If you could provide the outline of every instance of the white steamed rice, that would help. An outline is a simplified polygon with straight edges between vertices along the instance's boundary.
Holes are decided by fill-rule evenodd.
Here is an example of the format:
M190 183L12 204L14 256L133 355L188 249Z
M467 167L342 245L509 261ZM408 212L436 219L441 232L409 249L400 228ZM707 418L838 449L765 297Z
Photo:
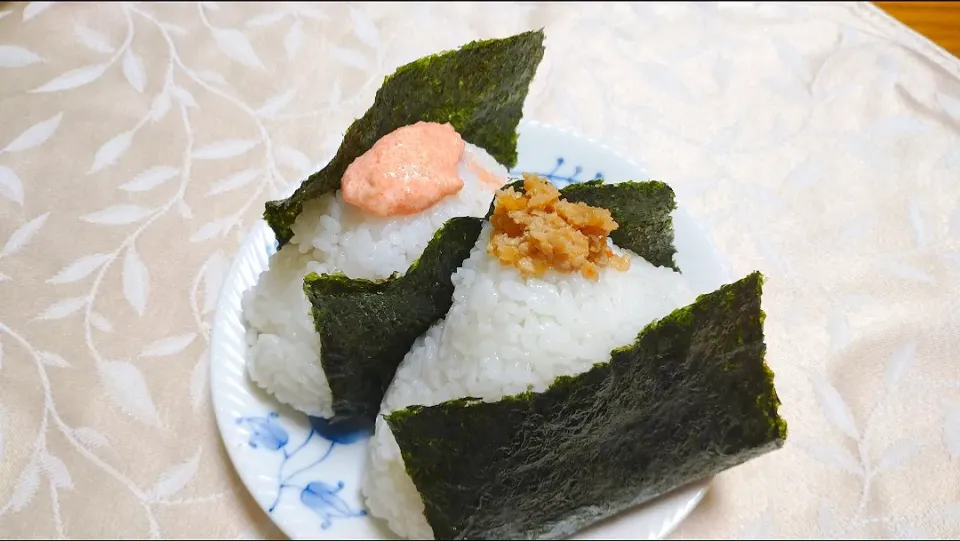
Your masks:
M382 415L412 405L431 405L468 396L490 401L529 390L544 391L557 376L581 374L595 363L609 359L610 351L631 342L644 325L696 300L694 293L679 273L653 265L631 253L631 266L625 273L611 268L601 269L599 281L590 281L577 274L562 274L553 270L544 277L523 279L515 268L503 266L485 251L491 228L486 223L476 246L453 278L455 288L453 305L447 316L419 338L400 366L381 405ZM368 461L362 488L370 514L386 520L393 532L410 539L434 539L434 535L425 518L423 502L405 468L398 445L381 415L369 445Z
M378 279L387 277L394 272L403 272L418 258L434 234L448 219L459 216L484 216L492 200L493 188L480 182L469 166L471 158L500 178L506 178L508 171L479 147L468 144L459 165L459 172L464 184L463 189L417 215L381 219L345 203L338 192L305 203L292 228L294 234L290 242L270 258L268 270L261 274L256 285L244 294L242 306L247 325L247 369L252 380L280 401L310 415L328 417L333 414L330 389L319 361L320 345L310 312L310 305L303 291L303 277L310 272L324 273L341 272L352 278Z

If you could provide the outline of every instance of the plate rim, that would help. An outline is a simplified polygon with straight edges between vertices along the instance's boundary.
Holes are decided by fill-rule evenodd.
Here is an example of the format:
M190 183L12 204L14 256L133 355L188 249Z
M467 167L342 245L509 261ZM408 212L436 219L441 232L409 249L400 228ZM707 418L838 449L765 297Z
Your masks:
M256 240L262 236L275 242L275 235L263 218L258 218L250 227L242 242L234 253L228 270L219 289L211 331L209 347L209 359L207 392L209 392L220 441L225 449L232 467L249 495L262 511L279 530L290 539L295 539L285 522L279 521L269 511L266 504L259 499L251 488L253 484L244 468L237 466L241 461L237 451L227 441L225 435L233 424L222 402L221 393L214 391L215 383L225 368L224 363L214 361L223 357L221 343L225 340L222 336L233 311L239 309L242 317L242 306L234 308L225 293L241 279L241 255L252 250ZM642 173L648 178L652 178L646 168L597 139L567 128L535 120L522 119L518 125L518 135L526 125L534 129L553 131L576 139L588 145L611 154ZM683 506L678 508L670 519L664 521L659 531L647 539L663 539L675 530L700 504L711 487L714 476L688 484L688 488L699 486ZM727 263L717 249L712 237L686 209L687 205L679 194L675 194L678 212L686 213L717 257L717 264L725 275L730 275ZM318 169L326 166L332 158L331 156L322 161ZM300 184L290 183L290 192Z

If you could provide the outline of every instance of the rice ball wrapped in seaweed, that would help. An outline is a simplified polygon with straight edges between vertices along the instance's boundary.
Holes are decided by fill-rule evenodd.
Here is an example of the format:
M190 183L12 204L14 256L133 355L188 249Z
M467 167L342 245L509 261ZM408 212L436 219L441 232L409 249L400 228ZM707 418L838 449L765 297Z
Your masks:
M663 183L588 184L571 186L559 194L541 179L526 177L524 195L513 189L502 190L470 256L454 276L454 302L446 317L419 339L401 364L385 397L370 446L363 488L368 510L402 537L421 539L551 539L563 537L634 505L781 446L786 426L777 416L778 399L765 363L760 304L761 276L757 273L699 298L672 268L672 191ZM606 215L585 203L606 204ZM619 247L607 240L607 233L624 243Z
M408 344L396 357L346 367L332 384L311 305L303 289L306 275L342 275L337 279L382 280L409 269L444 223L457 216L484 216L495 191L506 178L506 167L516 164L516 129L531 79L543 55L543 32L537 30L502 39L480 41L403 66L385 80L371 108L350 126L335 157L325 168L306 179L289 199L267 202L264 216L275 233L280 249L270 259L269 268L242 300L248 328L248 373L253 381L280 400L305 413L326 418L345 418L366 410L371 424L386 386L402 356L423 329L409 336L387 338ZM354 396L360 381L384 381L379 391L367 387L364 396ZM445 313L450 298L437 297L436 313ZM339 369L355 360L337 359Z

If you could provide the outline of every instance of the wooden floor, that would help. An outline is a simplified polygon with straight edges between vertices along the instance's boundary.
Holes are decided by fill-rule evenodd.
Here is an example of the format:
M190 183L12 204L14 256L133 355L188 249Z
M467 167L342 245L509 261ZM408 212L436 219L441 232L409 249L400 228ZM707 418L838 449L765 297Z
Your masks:
M956 56L960 57L960 2L875 2L875 4L911 28L927 37Z

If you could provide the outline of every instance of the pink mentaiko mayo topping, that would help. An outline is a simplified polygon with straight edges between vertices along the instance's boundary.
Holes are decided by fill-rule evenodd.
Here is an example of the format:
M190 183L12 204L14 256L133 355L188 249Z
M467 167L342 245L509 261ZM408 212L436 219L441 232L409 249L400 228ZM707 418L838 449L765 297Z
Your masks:
M506 179L499 176L486 169L476 158L472 157L471 158L467 166L477 177L483 186L489 190L494 192L501 188L506 183Z
M463 182L458 173L458 164L466 147L464 141L449 123L418 122L395 130L378 140L373 147L350 164L342 177L341 190L344 201L373 214L383 217L414 214L430 207L445 197L462 190Z

